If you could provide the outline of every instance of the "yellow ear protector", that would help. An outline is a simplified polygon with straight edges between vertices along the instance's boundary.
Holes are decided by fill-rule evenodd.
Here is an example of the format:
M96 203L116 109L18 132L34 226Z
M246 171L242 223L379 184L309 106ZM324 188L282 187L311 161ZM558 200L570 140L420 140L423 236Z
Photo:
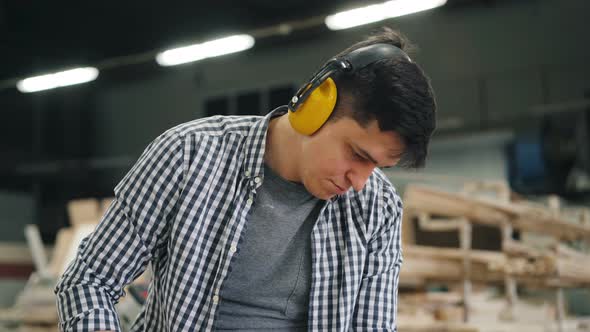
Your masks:
M331 59L314 74L297 92L292 98L288 105L289 113L289 120L293 128L298 132L305 135L311 135L317 131L327 120L333 111L337 100L337 86L331 76L337 72L352 73L365 67L379 60L388 58L401 57L409 61L411 61L407 54L397 47L393 45L380 43L360 48L351 52L344 56Z

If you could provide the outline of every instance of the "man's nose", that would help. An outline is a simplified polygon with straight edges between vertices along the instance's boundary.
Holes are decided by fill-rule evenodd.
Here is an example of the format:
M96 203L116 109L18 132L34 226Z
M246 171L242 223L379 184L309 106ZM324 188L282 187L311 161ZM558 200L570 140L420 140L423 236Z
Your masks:
M372 173L375 167L372 163L360 163L356 165L348 172L347 177L355 191L361 191L364 187L369 177Z

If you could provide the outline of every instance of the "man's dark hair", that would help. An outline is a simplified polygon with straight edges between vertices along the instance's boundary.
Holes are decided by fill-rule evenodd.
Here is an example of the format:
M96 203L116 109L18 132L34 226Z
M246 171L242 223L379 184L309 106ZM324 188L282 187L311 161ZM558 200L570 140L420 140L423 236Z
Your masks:
M372 120L377 119L380 130L397 132L402 138L406 147L399 164L403 168L419 168L424 166L430 138L435 128L435 116L436 104L433 90L429 79L416 63L402 58L392 58L378 61L353 73L337 73L332 77L337 85L339 96L330 121L346 116L350 116L365 128ZM342 56L359 48L379 43L393 44L407 53L411 52L414 48L407 39L400 32L384 27L380 31L353 45L336 56ZM344 112L344 105L348 111Z

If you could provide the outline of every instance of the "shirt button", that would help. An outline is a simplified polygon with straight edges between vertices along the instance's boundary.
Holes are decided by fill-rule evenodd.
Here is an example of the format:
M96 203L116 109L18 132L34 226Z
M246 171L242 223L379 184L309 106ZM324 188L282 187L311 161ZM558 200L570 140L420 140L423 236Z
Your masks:
M248 177L250 176L250 171L246 170L245 172L245 176Z
M237 251L237 247L235 245L231 245L230 247L230 251L232 254L236 252Z
M248 204L246 205L251 205L253 203L253 199L252 198L248 198L246 202Z
M258 184L261 182L261 178L259 177L255 177L254 180L255 183Z
M219 297L218 295L214 295L212 299L214 304L217 304L219 301Z

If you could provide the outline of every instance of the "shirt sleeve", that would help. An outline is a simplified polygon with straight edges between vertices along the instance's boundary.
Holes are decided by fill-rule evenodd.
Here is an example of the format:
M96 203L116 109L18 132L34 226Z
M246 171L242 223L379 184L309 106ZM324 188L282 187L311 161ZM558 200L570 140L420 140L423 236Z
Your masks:
M92 234L81 242L75 259L67 268L55 288L57 299L60 331L92 331L105 330L120 331L119 321L114 306L124 293L123 287L131 282L143 272L157 250L165 245L169 223L174 216L184 177L184 142L179 134L171 130L151 142L132 168L115 188L115 199Z
M382 226L376 230L368 244L368 255L359 293L350 329L352 331L397 331L396 321L399 274L403 259L402 254L401 241L402 201L392 188L392 192L386 193L382 216Z

